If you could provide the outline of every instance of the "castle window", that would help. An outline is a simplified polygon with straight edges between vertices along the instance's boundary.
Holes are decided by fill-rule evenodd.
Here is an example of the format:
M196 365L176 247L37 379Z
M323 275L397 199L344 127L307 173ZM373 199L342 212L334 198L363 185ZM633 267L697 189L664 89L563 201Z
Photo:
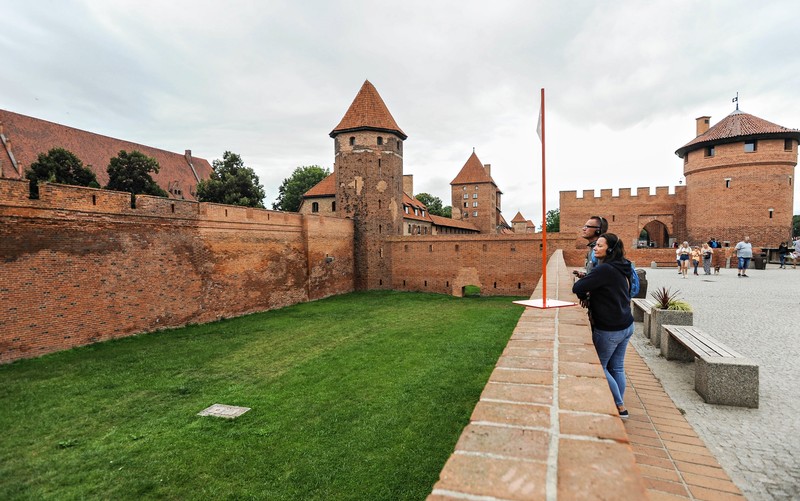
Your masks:
M419 216L419 210L416 208L414 208L414 214L417 216Z
M707 157L711 157L715 156L715 148L714 146L710 146L705 149L705 156Z
M382 225L379 225L379 234L383 233L382 232Z
M381 209L382 207L382 202L379 198L378 203L378 209Z
M462 187L463 191L466 191L467 189L467 187L465 186Z
M479 186L475 186L475 191L478 191L479 190Z
M96 195L92 195L92 205L96 205ZM173 205L173 213L174 211L174 203Z
M755 152L757 149L757 141L755 140L749 140L744 142L744 151L747 152Z
M473 217L477 217L478 216L478 212L476 211L473 212Z
M464 208L467 208L468 206L468 202L464 202Z
M382 258L383 256L383 248L381 248L383 247L379 248L379 257Z
M478 197L478 193L474 193L473 195L473 199L477 199Z
M478 207L478 202L476 201L475 203L474 201L472 206L474 207Z
M353 146L355 143L355 137L351 137L350 136L349 141L350 146Z
M410 223L408 226L408 234L412 234L412 226Z
M792 151L793 149L793 140L791 139L785 139L784 142L784 147L785 151Z
M377 144L379 145L383 145L383 137L379 136L378 136L377 140Z
M463 218L465 219L469 218L469 213L468 211L464 211L463 214Z
M404 252L408 252L408 246L406 243L404 246Z
M730 188L731 186L731 178L725 178L725 186L726 188Z
M398 151L402 149L401 148L402 143L399 139L397 142L397 149Z
M409 208L408 206L404 206L404 212L407 214L409 214Z
M464 199L468 199L469 198L469 194L464 194L463 197Z
M789 186L792 186L792 177L790 174L789 179Z
M455 252L459 252L459 246L457 243L455 246Z
M773 217L774 209L770 208L769 210L768 208L769 214L769 218L772 219Z
M429 252L432 252L432 245L433 244L429 245Z
M425 217L425 210L422 210L421 213L422 216Z
M334 200L331 204L331 211L334 212L336 211L336 203Z
M319 212L319 203L317 202L313 202L312 205L312 213L316 213Z

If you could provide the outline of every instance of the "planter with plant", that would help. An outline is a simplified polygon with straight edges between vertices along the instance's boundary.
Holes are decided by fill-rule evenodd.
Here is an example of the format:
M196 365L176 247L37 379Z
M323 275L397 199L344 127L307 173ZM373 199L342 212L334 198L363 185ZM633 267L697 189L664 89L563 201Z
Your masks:
M651 293L651 297L655 300L656 304L651 310L650 314L649 331L648 336L652 344L660 349L661 343L662 325L693 325L693 313L690 305L685 301L677 298L679 291L672 292L669 288L661 287Z

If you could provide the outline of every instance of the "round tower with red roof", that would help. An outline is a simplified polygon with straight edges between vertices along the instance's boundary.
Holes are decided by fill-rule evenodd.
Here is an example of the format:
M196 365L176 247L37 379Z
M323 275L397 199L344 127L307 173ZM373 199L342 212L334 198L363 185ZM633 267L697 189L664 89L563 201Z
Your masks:
M391 289L391 265L389 245L385 245L385 238L402 235L403 215L403 142L407 137L397 124L376 89L369 81L365 81L343 118L330 134L335 143L336 211L339 216L354 219L355 290Z
M675 152L684 160L684 175L686 179L686 227L689 242L704 242L714 238L734 244L748 234L756 246L777 247L778 243L789 239L792 223L793 197L800 131L783 127L741 111L737 109L714 126L709 128L710 117L705 116L697 119L697 137Z

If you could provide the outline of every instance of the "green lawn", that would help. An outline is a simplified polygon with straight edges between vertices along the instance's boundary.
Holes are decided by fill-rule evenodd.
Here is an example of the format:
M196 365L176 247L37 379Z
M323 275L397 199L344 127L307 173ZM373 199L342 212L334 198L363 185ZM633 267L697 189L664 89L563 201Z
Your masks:
M0 499L172 499L367 500L423 499L431 491L523 309L511 303L511 298L460 298L422 293L371 292L349 294L230 320L121 339L0 367ZM235 421L195 415L216 402L253 408Z

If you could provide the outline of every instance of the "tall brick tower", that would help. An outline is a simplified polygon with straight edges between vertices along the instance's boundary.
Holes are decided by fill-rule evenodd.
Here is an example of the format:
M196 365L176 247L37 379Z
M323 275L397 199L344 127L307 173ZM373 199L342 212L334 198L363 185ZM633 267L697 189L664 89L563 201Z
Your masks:
M473 152L465 164L451 183L452 203L452 217L472 223L483 233L496 234L501 223L501 193L491 176L491 168L489 164L483 165L473 150Z
M704 242L714 237L734 244L747 234L756 246L777 247L778 243L791 237L793 205L794 172L797 161L800 130L785 128L739 110L737 104L737 109L714 126L709 128L710 117L704 116L697 119L697 137L676 151L677 155L684 159L684 173L686 180L686 226L689 242Z
M369 81L365 81L343 118L330 134L335 143L336 206L337 215L354 219L354 232L355 286L356 290L391 289L391 260L389 246L383 244L386 237L402 235L403 169L403 142L407 137L397 124L376 89Z

